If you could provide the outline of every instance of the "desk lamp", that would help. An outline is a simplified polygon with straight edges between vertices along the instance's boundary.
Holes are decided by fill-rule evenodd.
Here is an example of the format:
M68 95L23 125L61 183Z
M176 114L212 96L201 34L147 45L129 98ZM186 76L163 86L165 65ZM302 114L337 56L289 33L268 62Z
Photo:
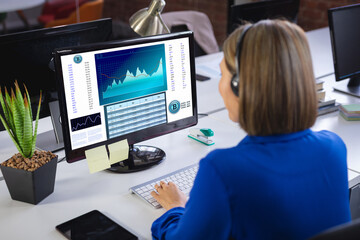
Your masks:
M138 11L130 17L129 22L132 29L137 33L142 36L147 36L160 34L165 33L170 33L169 29L163 21L160 14L165 6L165 0L152 0L148 8L144 8Z

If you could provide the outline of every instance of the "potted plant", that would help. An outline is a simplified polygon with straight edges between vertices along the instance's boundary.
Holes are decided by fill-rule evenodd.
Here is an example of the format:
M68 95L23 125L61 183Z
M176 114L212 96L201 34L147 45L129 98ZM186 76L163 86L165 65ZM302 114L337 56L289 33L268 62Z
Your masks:
M3 94L0 86L0 101L3 112L0 116L1 121L19 152L1 164L0 167L5 181L12 199L34 204L38 203L53 192L54 188L57 163L57 156L50 152L35 150L38 123L41 101L41 92L36 116L35 127L33 125L33 118L30 97L25 85L24 86L25 91L23 95L16 80L15 83L15 92L11 87L11 96L5 87L5 94Z

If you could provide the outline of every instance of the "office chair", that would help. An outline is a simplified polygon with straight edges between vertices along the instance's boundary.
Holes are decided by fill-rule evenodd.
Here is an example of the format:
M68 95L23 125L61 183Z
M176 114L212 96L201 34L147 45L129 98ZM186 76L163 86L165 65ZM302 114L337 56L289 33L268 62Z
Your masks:
M230 6L230 12L228 16L228 20L227 33L229 34L245 21L256 23L260 20L265 19L284 18L290 20L288 21L296 22L297 16L299 10L299 6L300 0L272 0L270 1L262 1ZM228 3L231 4L231 2Z
M197 42L198 41L194 41L194 51L195 57L206 55L206 53ZM170 31L173 33L178 32L189 31L188 27L186 25L182 24L180 25L176 25L171 27Z
M72 0L49 0L44 3L41 14L38 18L38 22L44 26L48 23L55 20L67 18L70 14L76 10L76 1ZM89 0L79 0L78 3L79 7L80 6Z
M348 240L356 240L360 239L360 219L357 219L350 222L333 227L310 238L309 240L343 240L341 239Z
M195 48L195 56L200 56L217 52L220 51L214 34L212 25L210 20L206 14L201 12L195 11L176 11L174 12L167 12L162 14L162 18L166 25L170 28L171 32L177 32L186 31L190 30L194 32Z

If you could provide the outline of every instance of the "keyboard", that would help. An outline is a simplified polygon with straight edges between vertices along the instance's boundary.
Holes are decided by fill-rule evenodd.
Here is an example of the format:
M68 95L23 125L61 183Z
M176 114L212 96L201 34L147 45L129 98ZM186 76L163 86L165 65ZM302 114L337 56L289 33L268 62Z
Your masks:
M150 193L156 189L153 187L161 181L163 181L167 183L171 181L177 185L181 191L185 193L185 195L189 196L190 191L193 185L194 180L198 170L198 164L194 164L189 166L160 177L130 188L129 190L134 194L135 194L155 208L161 208L161 205L152 197Z

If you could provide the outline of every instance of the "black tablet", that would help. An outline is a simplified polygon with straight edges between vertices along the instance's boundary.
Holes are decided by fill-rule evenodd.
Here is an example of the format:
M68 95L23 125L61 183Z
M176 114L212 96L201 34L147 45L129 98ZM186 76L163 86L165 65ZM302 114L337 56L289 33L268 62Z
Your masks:
M111 240L115 239L120 240L134 240L138 239L137 237L103 214L97 210L92 211L56 226L56 229L62 233L67 239L76 240L91 240L104 239Z

